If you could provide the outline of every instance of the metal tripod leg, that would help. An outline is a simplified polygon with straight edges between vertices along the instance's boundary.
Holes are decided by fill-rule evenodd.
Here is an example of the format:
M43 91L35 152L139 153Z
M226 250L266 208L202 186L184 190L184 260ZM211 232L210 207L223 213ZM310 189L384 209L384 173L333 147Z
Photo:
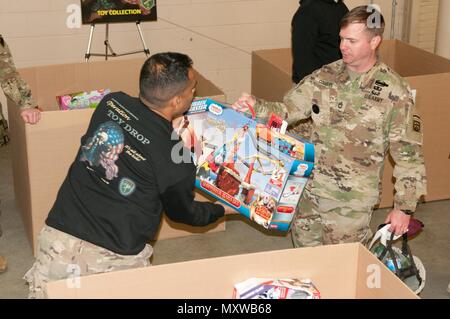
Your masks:
M390 37L391 39L395 39L395 35L396 21L396 16L397 2L398 1L394 0L392 2L392 11L391 24Z
M91 55L90 53L91 47L93 37L94 27L95 29L95 24L91 24L91 26L89 38L87 50L85 54L85 61L87 62L89 59Z
M140 21L137 21L136 24L140 38L144 48L144 53L145 51L146 56L150 55L150 51L147 46L145 42L145 40L143 36L142 31L140 27Z
M113 51L113 50L109 42L109 25L107 22L106 26L105 35L105 39L104 43L105 47L105 60L108 60L108 56L113 56L114 57L118 55ZM108 50L111 51L111 55L108 52Z
M104 46L105 44L105 53L103 54L95 53L91 53L91 48L95 24L91 24L91 27L87 51L85 55L85 60L87 63L91 56L100 56L105 57L105 60L108 60L108 57L115 57L122 56L144 52L146 56L150 55L150 51L147 46L140 26L140 21L137 21L136 24L138 31L140 39L144 48L143 50L134 51L122 53L117 55L112 48L109 42L109 25L110 24L106 23Z

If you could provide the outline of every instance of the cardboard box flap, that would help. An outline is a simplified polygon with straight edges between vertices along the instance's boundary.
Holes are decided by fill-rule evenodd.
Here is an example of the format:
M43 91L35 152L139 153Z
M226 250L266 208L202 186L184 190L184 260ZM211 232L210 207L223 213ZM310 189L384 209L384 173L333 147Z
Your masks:
M378 56L381 61L382 61L393 69L395 69L396 57L396 50L397 46L396 46L394 41L383 41L379 48Z
M122 91L132 96L138 96L139 92L139 77L141 68L146 59L139 58L139 59L109 61L107 63L100 61L89 63L89 87L84 90L109 89L113 92L116 91Z
M20 111L11 100L7 99L9 119L9 124L11 131L11 135L12 139L11 144L13 158L12 162L14 185L14 190L15 194L31 194L30 180L28 172L28 150L27 145L28 145L26 129L29 125L24 123L20 115ZM21 214L27 234L30 234L33 230L33 223L32 218L28 218L27 212L32 210L31 200L16 200L16 204ZM14 104L14 108L10 106Z
M69 64L67 65L56 65L45 67L36 67L36 77L37 91L36 96L38 100L38 104L45 110L59 110L56 100L56 96L85 90L86 84L89 77L89 64Z
M197 88L195 94L196 97L204 97L208 96L209 98L224 102L224 99L223 92L210 81L203 77L201 74L194 70L198 83L202 83L202 85L201 86L197 85Z
M450 189L449 185L450 181L450 100L449 92L450 78L450 72L443 74L428 75L417 77L411 77L407 79L412 88L418 88L416 104L422 117L424 140L424 152L427 177L427 191L426 200L441 200L449 198Z
M424 50L396 40L395 42L389 42L390 47L395 46L395 64L394 68L401 76L406 77L435 74L450 72L450 60L440 56L436 55Z
M100 89L110 89L112 92L117 91L122 91L133 96L138 96L139 92L139 80L140 70L146 59L138 59L107 61L98 61L86 63L78 63L33 67L20 69L20 73L29 84L35 97L37 98L38 104L45 111L59 110L56 100L56 96L70 94L82 91L90 91ZM199 84L197 88L196 96L203 97L209 97L223 101L224 99L223 92L210 81L194 70Z
M356 293L356 298L361 299L377 299L381 298L388 299L395 299L404 298L419 299L419 297L412 292L409 287L405 284L391 271L380 261L376 257L374 260L374 255L363 246L361 244L358 248L358 263Z
M278 49L274 50L253 51L252 55L252 74L251 93L258 97L264 98L269 101L282 101L285 93L293 86L291 78L292 70L291 66L292 60L291 54L289 49ZM273 58L276 64L271 64L269 58Z
M290 48L289 50L283 49L271 49L269 50L262 50L254 51L254 54L266 61L272 61L276 60L277 62L277 66L280 70L284 72L290 76L292 73L292 60Z

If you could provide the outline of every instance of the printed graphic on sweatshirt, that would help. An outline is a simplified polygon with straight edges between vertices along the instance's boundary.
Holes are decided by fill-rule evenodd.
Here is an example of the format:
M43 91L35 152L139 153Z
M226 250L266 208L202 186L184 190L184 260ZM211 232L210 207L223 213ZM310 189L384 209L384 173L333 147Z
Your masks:
M138 141L144 145L148 145L150 142L150 140L140 132L133 127L132 123L140 120L134 114L129 111L124 107L117 101L114 99L106 101L106 105L110 108L107 112L107 116L110 118L122 128L124 132L127 132L130 136Z
M119 191L122 196L127 196L131 195L134 191L136 187L136 185L131 179L127 178L122 178L119 184Z
M124 147L124 137L122 129L117 123L110 121L100 125L92 137L88 139L86 144L82 146L82 153L80 159L82 161L87 161L92 166L97 166L101 165L105 170L106 180L112 180L118 176L119 169L115 163Z

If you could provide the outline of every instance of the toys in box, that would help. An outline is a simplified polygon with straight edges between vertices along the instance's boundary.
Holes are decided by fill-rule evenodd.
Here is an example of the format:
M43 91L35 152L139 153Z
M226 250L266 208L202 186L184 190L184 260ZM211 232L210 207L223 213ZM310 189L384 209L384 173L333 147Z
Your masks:
M188 148L197 167L196 187L229 205L243 215L266 228L288 231L301 195L314 166L314 146L302 138L280 133L230 108L211 99L201 99L193 102L186 116L180 118L174 126Z
M233 295L233 299L320 299L320 293L310 279L277 279L255 278L251 278L249 279L234 285Z
M57 102L61 110L68 110L90 108L96 108L100 102L103 97L112 91L108 89L98 89L100 90L95 90L88 92L79 92L61 96L57 96Z

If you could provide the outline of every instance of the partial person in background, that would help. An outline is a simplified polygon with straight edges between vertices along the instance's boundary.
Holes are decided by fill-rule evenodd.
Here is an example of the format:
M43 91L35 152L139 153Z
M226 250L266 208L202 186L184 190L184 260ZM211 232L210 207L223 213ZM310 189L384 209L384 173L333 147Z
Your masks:
M340 40L339 35L340 28L339 24L341 20L348 11L348 9L342 0L300 0L300 6L292 20L292 47L293 65L292 82L298 83L306 76L325 65L339 60L342 56L339 47Z
M25 123L34 124L40 120L40 112L37 108L36 101L32 98L31 91L27 83L23 80L15 67L11 53L8 46L2 36L0 34L0 85L5 95L14 102L21 108L21 115ZM2 112L2 106L0 103L0 147L7 144L9 140L7 133L8 126ZM0 273L3 273L7 267L7 259L0 255ZM1 226L0 226L0 237L2 233Z
M342 56L339 47L339 33L340 29L339 24L340 21L349 10L342 0L300 0L300 6L294 15L292 21L292 36L291 41L293 62L292 71L292 80L294 84L298 84L302 79L323 66L341 59ZM312 122L310 118L292 124L289 128L290 132L301 136L310 140Z

